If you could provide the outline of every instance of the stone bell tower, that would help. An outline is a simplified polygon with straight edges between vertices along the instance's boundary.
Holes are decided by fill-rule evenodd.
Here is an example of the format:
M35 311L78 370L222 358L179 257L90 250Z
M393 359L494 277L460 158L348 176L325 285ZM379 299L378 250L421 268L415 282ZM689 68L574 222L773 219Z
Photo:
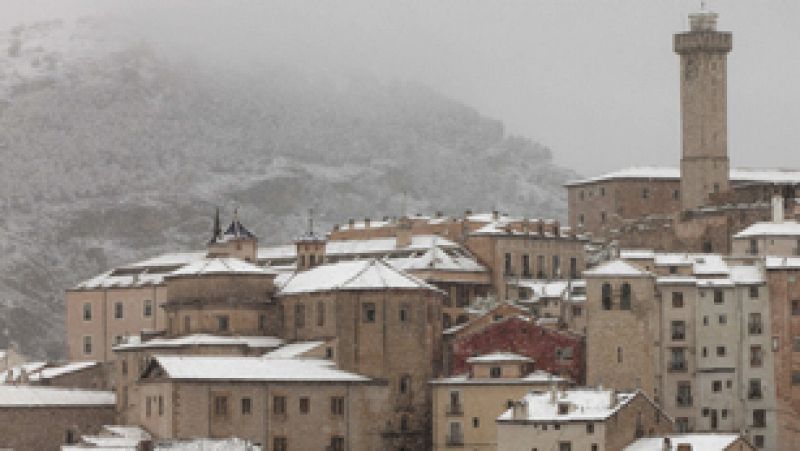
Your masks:
M730 32L717 31L717 14L704 9L689 15L690 31L674 35L674 50L680 57L682 140L681 179L681 198L682 210L694 209L707 203L710 193L727 191L729 187L729 162L727 150L727 54L732 50L732 36Z

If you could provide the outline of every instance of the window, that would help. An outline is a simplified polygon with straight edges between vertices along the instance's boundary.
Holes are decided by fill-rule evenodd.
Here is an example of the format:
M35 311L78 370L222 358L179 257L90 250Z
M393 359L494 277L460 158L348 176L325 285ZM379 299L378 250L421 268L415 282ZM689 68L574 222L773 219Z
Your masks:
M748 330L750 335L760 335L762 332L762 318L761 313L750 313L748 318Z
M758 253L758 243L756 239L752 239L750 240L749 241L749 248L748 250L750 255L757 255Z
M693 402L692 396L691 383L688 381L680 381L677 383L676 400L676 405L679 407L691 407Z
M761 383L760 379L750 379L748 387L748 399L753 400L758 399L762 399L762 390Z
M754 438L754 446L757 448L764 448L765 446L765 437L762 435L754 435L753 440Z
M572 451L572 449L571 442L559 442L559 446L558 451Z
M766 427L766 410L762 409L754 409L753 412L753 421L752 426L756 428L761 428Z
M722 314L718 315L718 323L721 325L726 325L727 323L727 315L725 314Z
M65 433L65 443L68 444L73 444L77 442L74 431L70 429L67 429Z
M500 378L501 376L501 367L491 367L490 370L490 377L493 378Z
M278 415L285 415L286 411L286 396L273 396L273 414Z
M671 348L671 358L670 363L669 370L675 372L681 372L687 370L687 362L686 357L685 348L680 347Z
M409 375L405 375L400 378L399 389L400 393L402 394L406 394L410 392L411 379Z
M251 413L252 402L251 398L241 398L241 414L244 415L250 415Z
M299 398L299 410L301 414L308 414L310 410L310 399L307 397L303 397Z
M750 348L750 366L755 368L763 366L763 356L762 347L759 345L752 345Z
M757 299L759 296L759 287L757 286L751 286L749 289L749 297L752 299Z
M585 225L585 215L583 214L579 214L578 217L578 224L581 228L582 227Z
M648 188L643 188L641 193L641 197L644 199L650 198L649 197L649 192Z
M513 275L512 268L512 258L510 253L505 253L504 270L504 275Z
M602 290L601 297L603 310L611 310L612 300L612 289L610 283L604 283L602 286Z
M672 292L672 307L675 308L683 308L684 306L684 300L683 293L681 292Z
M601 196L605 196L605 187L601 187L600 190L600 194Z
M676 419L675 417L675 422L676 428L678 432L689 432L689 421L687 417L677 417Z
M604 223L606 222L607 216L605 211L602 211L601 214L601 222Z
M618 363L622 363L623 361L623 349L620 347L618 347L617 350L617 357Z
M188 315L184 317L184 331L185 333L189 333L191 329L191 319Z
M326 347L325 352L325 358L328 359L332 359L334 354L333 348L329 346L330 347Z
M620 308L623 310L631 310L631 288L630 284L626 282L622 284L621 291L621 295Z
M123 306L122 302L116 302L114 305L114 315L115 319L122 319L123 317Z
M586 433L589 434L593 434L594 432L594 424L592 423L587 423L586 426Z
M592 445L591 443L591 451L598 451L598 445L593 443Z
M305 324L305 305L301 303L296 303L294 311L295 319L294 317L295 322L295 326L297 329L304 328Z
M712 381L712 392L721 392L722 388L722 381L716 380L717 381Z
M546 277L546 263L545 256L541 255L540 255L538 256L537 257L537 277L541 279L547 278ZM797 308L800 309L800 307Z
M228 400L227 396L222 395L218 395L214 397L214 414L217 416L227 416L228 410Z
M708 355L708 351L707 347L703 346L702 349L701 353L702 357L707 357Z
M84 303L83 306L83 319L86 321L90 321L92 318L92 307L91 303Z
M800 385L800 371L792 371L791 376L791 382L793 386L797 386Z
M717 304L723 304L724 302L724 291L720 289L716 289L718 290L714 290L714 303Z
M218 330L221 332L227 332L229 329L229 317L226 315L221 315L217 317L218 325Z
M557 279L561 277L560 258L561 257L557 255L553 255L552 258L552 278Z
M719 357L725 357L726 353L726 349L725 346L717 346L716 349L716 355Z
M128 373L128 364L127 360L123 359L121 362L121 371L123 375L127 375Z
M558 403L558 414L561 415L565 415L569 413L569 404L567 403Z
M721 417L724 419L728 417L728 409L722 409L721 412Z
M164 412L164 399L162 395L159 395L158 398L158 410L159 416L163 416Z
M575 317L580 317L582 314L582 308L579 306L573 306L572 309L572 316Z
M584 200L585 198L585 193L583 190L579 192L579 196L580 200Z
M669 274L674 275L678 273L678 267L673 265L672 265L670 266L669 267Z
M525 277L529 277L531 276L530 265L530 259L529 255L525 254L523 255L522 256L522 275Z
M279 437L277 436L273 438L273 450L276 451L288 451L288 442L286 437Z
M86 355L90 355L92 352L92 340L91 336L84 336L83 339L83 353Z
M331 441L330 450L333 451L344 451L345 448L344 443L344 437L338 436L333 436L332 438L331 436Z
M317 305L317 313L316 311L317 319L317 326L320 327L324 326L325 322L325 306L323 302L318 302Z
M373 323L376 319L376 310L375 303L370 302L366 302L362 304L362 318L363 322Z
M794 337L793 338L793 352L800 352L800 336L796 336Z
M331 414L339 416L344 415L344 398L339 396L334 396L336 397L331 397Z
M570 273L569 275L571 279L577 279L579 276L578 271L577 258L575 257L570 257Z
M708 326L709 324L709 318L706 314L704 317L703 315L703 324L704 326Z
M151 300L145 300L143 306L143 315L145 318L149 318L153 315L152 314L153 305Z
M677 341L681 341L685 340L686 336L686 325L685 321L671 321L672 340Z
M410 310L411 308L409 304L401 304L399 311L399 321L403 323L409 322L410 320Z
M480 419L477 417L473 417L472 420L472 424L473 428L478 428L480 425Z
M259 330L262 331L266 331L267 329L267 315L263 314L259 315Z
M672 194L673 200L679 200L680 198L680 191L678 190L674 190Z
M146 410L146 416L149 417L151 416L152 406L152 399L149 395L146 399L146 407L145 412Z
M463 434L462 430L461 423L456 421L449 422L449 432L446 441L447 445L463 445Z
M572 360L573 356L573 349L570 345L565 347L556 347L556 360Z

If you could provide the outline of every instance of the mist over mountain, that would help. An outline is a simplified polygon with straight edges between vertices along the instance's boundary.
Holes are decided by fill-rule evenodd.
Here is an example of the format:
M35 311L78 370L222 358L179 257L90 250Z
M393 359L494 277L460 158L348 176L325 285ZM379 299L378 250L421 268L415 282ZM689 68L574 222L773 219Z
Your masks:
M284 242L303 232L307 208L313 208L320 231L353 218L398 216L404 203L408 214L492 209L535 217L564 217L566 205L562 183L576 174L552 164L550 149L527 138L507 135L501 122L484 117L476 110L415 83L385 82L365 76L317 76L276 65L226 71L197 62L169 60L142 42L128 42L106 36L107 27L89 18L75 22L57 21L19 26L0 34L0 250L0 349L15 340L28 355L56 357L64 356L64 290L79 281L117 265L165 251L201 249L209 237L213 208L220 205L228 216L237 205L244 223L266 244Z

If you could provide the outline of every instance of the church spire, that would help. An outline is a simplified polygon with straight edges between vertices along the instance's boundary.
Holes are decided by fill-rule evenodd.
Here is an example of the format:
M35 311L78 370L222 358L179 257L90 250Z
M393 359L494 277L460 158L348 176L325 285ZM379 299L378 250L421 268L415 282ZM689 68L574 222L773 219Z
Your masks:
M212 240L214 240L221 235L220 216L220 212L219 207L216 207L215 217L214 218L213 233Z

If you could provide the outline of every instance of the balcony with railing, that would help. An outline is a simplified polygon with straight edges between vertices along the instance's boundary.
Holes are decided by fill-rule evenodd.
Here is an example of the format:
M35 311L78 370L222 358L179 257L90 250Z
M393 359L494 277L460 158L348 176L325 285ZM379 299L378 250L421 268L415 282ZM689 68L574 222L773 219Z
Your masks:
M446 436L446 446L451 447L460 447L464 445L464 437L462 432L452 432Z
M691 394L683 394L679 393L676 398L676 403L677 407L691 407L693 404L693 398Z
M668 371L671 372L686 372L688 369L688 365L687 361L683 360L681 361L673 361L669 362Z
M451 403L446 406L446 415L449 416L462 416L463 414L463 405L459 403Z

